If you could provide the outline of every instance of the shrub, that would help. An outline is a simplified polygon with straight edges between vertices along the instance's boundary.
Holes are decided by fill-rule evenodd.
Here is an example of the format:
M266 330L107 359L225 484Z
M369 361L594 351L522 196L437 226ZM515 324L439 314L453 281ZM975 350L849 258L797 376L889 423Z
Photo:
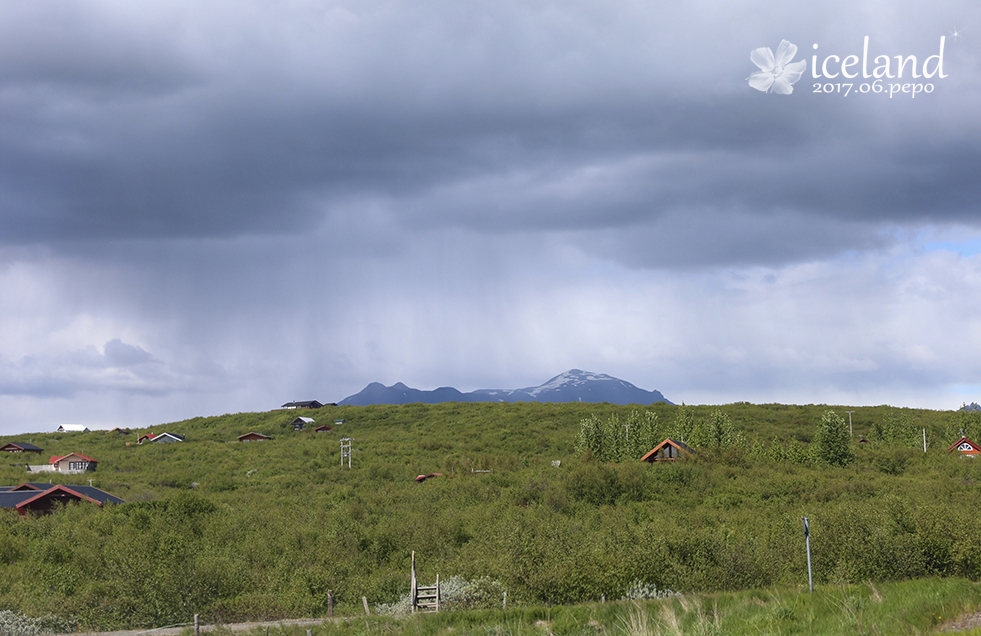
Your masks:
M833 411L829 410L825 412L817 428L814 443L814 453L817 460L831 465L846 466L855 458L851 450L848 428L844 420Z

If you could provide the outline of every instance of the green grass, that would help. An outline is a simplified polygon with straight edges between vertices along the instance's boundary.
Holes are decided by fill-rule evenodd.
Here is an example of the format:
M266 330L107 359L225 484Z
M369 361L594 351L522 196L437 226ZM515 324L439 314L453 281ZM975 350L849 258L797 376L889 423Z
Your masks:
M694 594L653 601L597 603L567 606L418 614L399 620L383 616L355 617L326 622L312 630L316 636L633 636L784 635L836 636L844 634L906 635L934 633L946 623L981 605L981 586L961 579L925 579L893 583L828 586L810 594L804 589L771 589L732 593ZM303 636L307 627L278 627L269 631L277 636Z
M626 407L585 404L493 404L485 403L327 408L317 411L230 414L150 427L187 436L184 444L129 446L143 430L121 438L98 432L10 436L0 441L26 441L45 448L44 458L76 451L99 460L98 472L58 479L64 483L93 484L130 502L114 508L71 506L47 517L27 520L0 514L0 606L33 616L54 614L90 628L150 627L185 622L196 612L209 622L325 616L327 591L333 590L341 614L358 616L363 595L373 604L395 602L408 588L409 553L417 551L420 580L491 577L505 589L518 617L550 603L546 622L564 630L565 605L605 612L618 606L581 604L620 597L636 581L685 592L687 599L717 599L726 616L738 616L741 591L790 589L807 579L800 516L810 518L816 584L825 596L847 584L889 586L937 579L981 579L981 463L945 453L950 429L978 430L974 414L874 407L852 409L856 436L869 435L884 422L905 420L927 429L930 453L883 443L852 445L857 460L846 468L768 460L744 451L704 452L694 460L671 464L603 463L575 454L573 444L583 417L628 417L632 410L650 410L669 423L681 412L676 406ZM721 407L748 439L774 445L809 444L827 406L735 405ZM287 425L300 413L320 423L347 420L333 434L295 433ZM0 469L0 484L28 481L21 457L9 456ZM339 437L354 437L353 470L340 467ZM271 442L237 443L236 437L251 430L275 437ZM695 418L708 418L717 407L688 407ZM673 611L694 622L699 611L678 606ZM419 485L412 478L433 472L445 475ZM583 617L570 609L569 630ZM651 625L664 620L650 608Z

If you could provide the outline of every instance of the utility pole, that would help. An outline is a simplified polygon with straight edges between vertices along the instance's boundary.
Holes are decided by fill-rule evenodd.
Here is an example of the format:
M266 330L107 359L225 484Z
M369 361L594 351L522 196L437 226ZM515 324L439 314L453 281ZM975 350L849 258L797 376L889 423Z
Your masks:
M856 412L854 411L844 411L849 414L849 423L850 437L853 436L852 417L852 413Z
M352 438L347 437L340 439L341 449L341 466L343 469L345 457L347 460L347 467L351 469L351 450Z

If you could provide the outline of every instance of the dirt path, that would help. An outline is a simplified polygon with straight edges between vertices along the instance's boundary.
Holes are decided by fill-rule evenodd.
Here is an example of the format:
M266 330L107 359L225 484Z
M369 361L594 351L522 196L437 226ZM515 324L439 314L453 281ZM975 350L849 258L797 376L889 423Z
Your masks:
M317 626L323 624L327 619L287 619L276 621L239 623L223 625L207 625L203 624L199 627L201 632L209 632L220 628L223 631L237 632L258 631L267 627L272 628L280 626ZM151 629L104 632L79 632L72 634L62 634L54 636L176 636L186 629L192 629L192 623L181 626L167 627Z

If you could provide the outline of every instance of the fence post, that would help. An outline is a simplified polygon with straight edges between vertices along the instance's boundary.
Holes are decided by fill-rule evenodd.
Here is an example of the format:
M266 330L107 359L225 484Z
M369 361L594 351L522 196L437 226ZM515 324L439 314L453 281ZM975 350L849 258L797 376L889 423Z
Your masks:
M199 615L195 613L193 617L193 622L194 636L200 636L200 630Z
M811 564L811 555L809 537L809 533L808 518L802 517L806 546L808 570L808 579L810 592L813 593L812 567Z
M334 615L334 601L333 594L332 590L328 590L327 594L328 606L328 616L332 618Z
M364 609L366 613L366 615L370 615L370 612L368 603L366 597L363 596L362 598Z

